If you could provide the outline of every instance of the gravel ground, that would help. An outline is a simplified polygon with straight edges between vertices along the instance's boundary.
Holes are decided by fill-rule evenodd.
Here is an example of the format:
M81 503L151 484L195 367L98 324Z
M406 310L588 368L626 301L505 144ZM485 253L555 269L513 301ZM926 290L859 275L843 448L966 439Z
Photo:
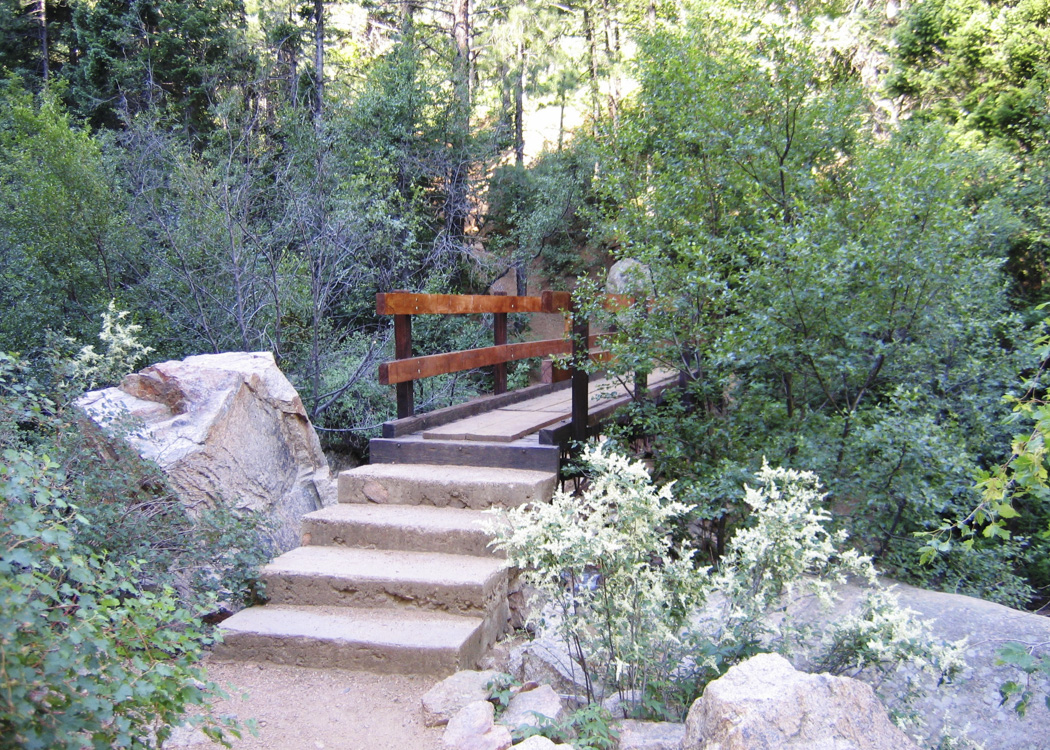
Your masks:
M248 735L232 743L235 750L440 750L443 728L424 728L419 703L423 694L438 681L434 678L294 667L268 664L207 662L208 677L223 687L230 697L215 703L215 713L222 715L233 715L243 722L255 719L259 736ZM198 733L180 733L165 748L186 747L208 750L215 746Z

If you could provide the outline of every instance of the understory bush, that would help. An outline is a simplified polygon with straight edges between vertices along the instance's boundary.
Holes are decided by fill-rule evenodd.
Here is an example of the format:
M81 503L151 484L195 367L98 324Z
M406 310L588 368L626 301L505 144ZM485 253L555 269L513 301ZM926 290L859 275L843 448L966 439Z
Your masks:
M25 361L0 353L0 445L47 455L58 466L77 501L79 515L87 521L73 529L77 543L87 552L104 555L113 564L134 570L136 584L152 591L173 587L184 605L194 609L213 601L212 593L222 606L236 608L255 599L258 593L256 568L272 556L269 522L260 515L223 506L191 512L181 501L158 465L141 457L123 438L142 426L127 415L113 415L106 427L97 427L75 407L75 401L85 389L118 383L149 350L138 342L139 326L125 320L126 314L111 304L102 317L100 339L104 348L100 352L69 339L56 340L41 383Z
M136 582L136 565L125 563L118 566L103 556L86 551L75 536L88 524L70 497L70 485L58 465L45 455L6 449L0 473L0 748L25 749L142 748L159 746L190 707L204 705L217 686L206 682L204 671L196 665L210 638L199 622L200 613L185 608L171 587L141 588ZM206 734L214 739L240 735L233 723L206 716L197 720Z
M190 709L206 705L217 690L197 664L213 637L203 620L222 606L234 606L255 596L255 569L268 555L260 521L222 508L191 515L170 488L158 466L139 457L122 438L122 431L135 428L122 419L110 433L94 430L72 403L85 387L108 384L122 377L144 351L136 339L137 328L112 306L103 316L102 353L64 339L54 352L42 383L23 360L0 353L0 730L0 748L157 748ZM237 725L194 709L203 730L217 740L239 735Z
M1026 606L1047 580L1031 552L1035 534L1022 532L1027 542L1007 548L981 536L972 540L980 559L952 548L934 568L922 565L914 536L968 512L977 502L973 474L994 465L1007 434L997 416L1007 414L999 400L1018 367L1017 342L1025 324L1003 267L1017 220L996 196L1005 169L999 156L961 150L949 131L913 121L880 134L856 81L835 74L834 45L798 16L731 2L700 2L685 10L685 27L647 35L637 49L638 90L625 104L616 125L597 137L601 179L594 182L592 241L638 263L638 295L650 301L615 313L616 333L602 341L616 375L642 369L675 368L691 378L684 393L638 407L619 435L653 461L654 477L676 481L675 496L695 508L685 521L707 564L715 564L748 511L737 488L759 470L764 455L774 464L816 471L831 494L836 519L890 576L930 588L977 594L1011 606ZM597 314L605 295L585 293Z
M670 487L654 488L643 466L616 453L590 449L584 458L595 470L588 490L581 498L559 491L550 504L535 504L509 512L510 526L501 529L495 545L506 552L510 561L525 570L528 581L556 601L560 620L555 624L581 669L590 701L599 698L604 686L621 691L644 690L653 679L674 671L680 651L675 644L689 614L704 601L703 577L694 568L691 552L683 547L670 557L665 535L670 520L686 511L686 506L672 499Z
M551 504L535 504L508 511L508 525L494 525L497 546L551 605L543 610L538 626L557 633L566 643L592 702L618 692L627 712L646 717L680 718L708 683L756 652L797 653L832 673L869 674L876 683L906 661L942 680L959 668L958 647L933 643L928 626L898 605L892 592L879 587L871 559L845 547L846 532L826 529L831 516L823 507L819 481L813 473L763 466L743 495L750 511L740 529L732 536L716 569L697 564L696 551L684 542L674 542L674 523L690 509L673 498L671 485L655 488L645 468L602 444L586 448L582 458L588 469L586 488L580 497L558 491ZM828 626L799 609L809 600L829 608L835 598L834 586L859 577L872 587L871 595L859 611Z
M562 719L556 721L538 714L534 725L518 725L512 732L515 742L537 734L557 742L570 743L577 750L611 750L616 747L619 734L613 723L615 719L608 710L596 703L590 703L578 709ZM507 672L496 673L487 686L489 694L488 701L493 704L497 718L504 714L514 696L519 693L522 683Z

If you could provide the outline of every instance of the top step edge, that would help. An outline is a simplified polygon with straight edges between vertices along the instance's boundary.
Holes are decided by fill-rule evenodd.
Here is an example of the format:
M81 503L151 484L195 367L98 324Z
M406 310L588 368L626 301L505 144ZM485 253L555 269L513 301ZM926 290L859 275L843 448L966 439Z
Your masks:
M521 481L535 481L557 476L556 472L543 470L452 464L418 463L371 463L340 471L339 475L369 475L398 476L406 473L410 479L418 478L420 474L446 473L450 475L460 475L467 480L491 473L494 476Z
M495 507L514 507L533 502L550 502L556 489L558 476L554 472L528 471L500 468L426 464L372 464L339 473L338 479L338 498L340 503L371 503L401 505L427 505L480 510Z
M545 473L558 473L560 466L561 452L559 446L548 446L533 442L520 441L505 443L479 441L424 439L420 434L397 439L371 438L369 445L371 465L391 465L476 467L497 469L535 471Z

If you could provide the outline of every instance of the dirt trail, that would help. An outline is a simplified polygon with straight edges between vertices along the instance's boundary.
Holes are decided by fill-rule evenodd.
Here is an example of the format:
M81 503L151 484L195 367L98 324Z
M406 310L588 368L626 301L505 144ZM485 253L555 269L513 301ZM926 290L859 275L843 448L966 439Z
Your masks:
M236 716L242 721L254 718L258 725L258 737L248 736L232 744L236 750L440 750L443 728L424 728L420 708L420 697L438 681L434 678L305 668L251 663L218 663L209 661L206 665L209 678L229 693L230 697L215 704L216 713ZM182 745L190 747L211 750L211 743Z

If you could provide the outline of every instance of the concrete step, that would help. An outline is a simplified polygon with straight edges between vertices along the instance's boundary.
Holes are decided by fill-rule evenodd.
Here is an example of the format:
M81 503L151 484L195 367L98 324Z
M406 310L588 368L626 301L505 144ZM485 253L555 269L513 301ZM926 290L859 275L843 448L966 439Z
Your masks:
M294 549L280 556L262 569L261 574L266 583L266 595L274 605L335 606L372 608L395 607L440 611L462 616L492 617L501 627L506 621L508 572L498 558L397 550L380 550L325 546L308 546Z
M381 505L369 504L340 504L307 514L302 519L302 546L314 545L445 553L488 557L501 556L487 546L492 536L483 530L482 525L498 521L492 514L474 510L416 505Z
M439 507L482 509L493 507L514 507L530 502L545 502L551 500L558 476L552 472L470 466L376 463L341 472L338 479L339 503L371 503L389 505L429 505Z
M368 670L372 672L445 676L459 670L474 668L487 647L482 619L448 615L443 613L386 609L358 609L318 607L292 607L271 604L242 610L222 623L223 641L214 648L212 658L222 661L237 660L264 661L302 666Z
M369 456L372 464L408 464L502 468L557 473L560 466L561 446L551 444L541 444L537 432L510 443L489 441L429 439L418 433L395 438L372 438L369 442Z

